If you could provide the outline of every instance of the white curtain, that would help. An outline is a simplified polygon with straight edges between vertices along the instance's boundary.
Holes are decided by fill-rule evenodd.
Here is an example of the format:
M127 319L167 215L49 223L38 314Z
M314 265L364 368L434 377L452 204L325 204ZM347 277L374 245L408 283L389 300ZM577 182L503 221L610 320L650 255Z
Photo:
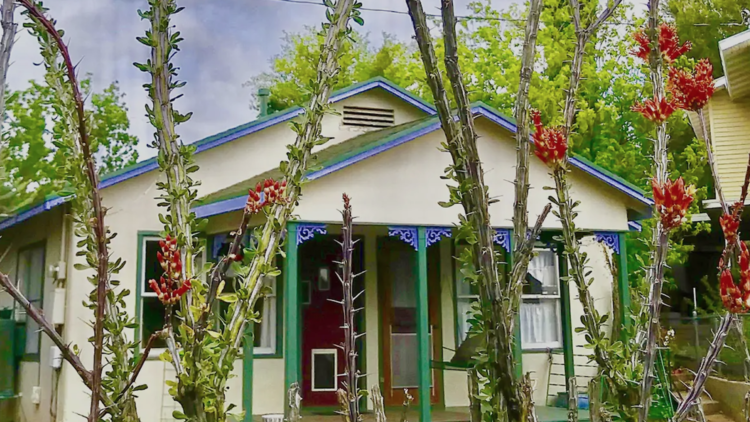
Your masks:
M524 299L520 311L522 344L527 348L540 347L557 347L561 344L559 294L559 277L556 263L557 258L554 252L549 250L540 251L530 262L528 271L534 280L529 280L529 284L525 289Z

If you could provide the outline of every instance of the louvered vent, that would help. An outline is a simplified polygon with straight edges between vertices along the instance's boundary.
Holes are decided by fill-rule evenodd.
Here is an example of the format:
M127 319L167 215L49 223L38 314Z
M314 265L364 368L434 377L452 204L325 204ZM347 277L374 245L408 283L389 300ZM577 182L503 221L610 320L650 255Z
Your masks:
M394 110L388 109L350 106L344 106L343 115L343 124L346 126L366 128L383 128L393 126L395 121Z

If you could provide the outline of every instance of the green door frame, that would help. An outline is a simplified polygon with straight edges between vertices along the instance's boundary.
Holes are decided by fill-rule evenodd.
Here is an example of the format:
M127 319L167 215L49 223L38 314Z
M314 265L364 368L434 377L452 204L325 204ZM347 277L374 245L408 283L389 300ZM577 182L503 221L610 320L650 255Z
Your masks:
M627 232L619 232L618 234L619 252L618 287L620 306L620 320L626 328L631 325L631 320L629 316L629 312L631 305L628 276L627 251Z
M301 376L301 364L300 317L298 249L297 241L298 233L298 222L290 221L287 225L285 270L286 278L285 295L284 293L285 327L284 344L285 389L289 388L292 383L299 383ZM287 399L285 397L285 406L288 406Z

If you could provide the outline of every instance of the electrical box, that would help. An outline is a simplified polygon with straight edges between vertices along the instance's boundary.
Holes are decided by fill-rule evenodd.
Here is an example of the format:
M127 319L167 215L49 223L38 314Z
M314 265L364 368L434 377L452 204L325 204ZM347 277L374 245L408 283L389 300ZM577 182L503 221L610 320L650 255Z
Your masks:
M31 396L31 400L32 404L39 405L41 402L41 387L39 386L33 386L32 389Z
M55 325L63 325L65 322L65 318L66 288L55 288L53 301L52 308L52 323Z
M55 269L55 279L58 281L66 280L67 276L67 263L64 261L60 261L56 264Z
M57 370L61 369L63 360L62 351L56 346L51 346L50 351L50 359L49 363L50 367Z

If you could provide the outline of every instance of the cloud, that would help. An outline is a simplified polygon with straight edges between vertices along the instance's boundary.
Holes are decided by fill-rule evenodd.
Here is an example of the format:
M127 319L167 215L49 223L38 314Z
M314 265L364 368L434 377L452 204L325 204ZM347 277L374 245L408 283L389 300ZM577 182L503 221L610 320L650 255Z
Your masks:
M174 23L185 39L175 60L180 69L179 79L188 83L179 93L184 95L176 103L176 108L182 112L193 111L193 119L177 128L184 142L192 142L254 119L256 112L248 108L250 92L241 85L253 76L269 69L270 59L280 53L284 32L299 32L306 26L319 25L323 18L325 9L321 6L285 2L277 0L183 0L177 2L186 9L175 17ZM132 132L140 138L139 151L144 158L155 153L145 146L152 140L153 132L145 116L144 105L149 101L142 86L149 77L132 66L132 62L143 62L148 58L149 50L134 39L145 32L149 24L141 20L135 10L148 7L146 0L46 0L45 4L63 29L73 57L79 64L79 73L93 73L94 90L100 90L116 79L126 95ZM25 30L21 30L13 50L8 80L11 89L24 89L30 79L42 80L43 68L33 65L41 61L36 42ZM409 41L412 35L411 22L407 15L364 11L365 30L371 34L375 45L382 41L381 33L389 33L404 41ZM367 3L368 7L406 11L404 0L381 0ZM439 13L439 0L423 0L427 13ZM469 0L456 0L457 14L465 14ZM513 0L494 0L493 7L505 9Z

